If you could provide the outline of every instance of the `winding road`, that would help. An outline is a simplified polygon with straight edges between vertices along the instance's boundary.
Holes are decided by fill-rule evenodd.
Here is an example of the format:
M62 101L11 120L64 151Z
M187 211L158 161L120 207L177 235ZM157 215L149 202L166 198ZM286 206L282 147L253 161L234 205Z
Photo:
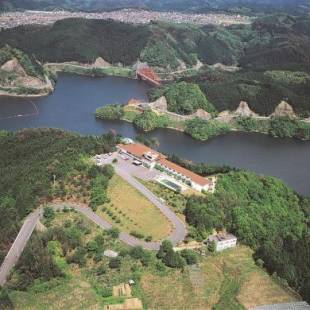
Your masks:
M42 208L38 208L26 218L14 242L6 256L0 268L0 286L4 285L13 267L14 267L22 253L34 229L38 222L43 217L43 212ZM141 193L155 205L168 219L174 226L174 230L167 239L171 241L173 245L177 245L179 242L183 241L187 233L185 225L171 209L167 206L156 196L136 179L124 170L116 166L115 168L115 172ZM103 229L108 230L112 228L112 225L99 216L86 205L61 203L59 204L50 204L55 209L63 209L65 206L73 209L81 213L94 223ZM119 239L130 246L141 246L145 249L150 250L158 250L160 246L161 242L146 242L136 238L125 232L120 232Z

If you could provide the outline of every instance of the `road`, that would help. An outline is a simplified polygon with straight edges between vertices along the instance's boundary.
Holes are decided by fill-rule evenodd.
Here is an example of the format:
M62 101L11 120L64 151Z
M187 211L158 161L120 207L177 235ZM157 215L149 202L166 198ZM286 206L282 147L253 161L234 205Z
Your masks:
M174 229L170 236L167 239L171 241L175 245L184 240L187 233L185 225L177 215L167 206L156 196L136 179L129 174L125 171L116 166L115 168L115 172L130 184L134 187L148 199L165 215L174 226ZM144 248L153 244L153 248L149 248L154 250L158 249L161 243L147 243Z
M6 256L0 268L0 286L4 285L8 276L9 276L11 269L14 267L23 251L36 225L42 214L42 209L37 209L26 218L14 242Z
M0 286L4 285L13 267L14 267L22 253L37 223L42 216L43 212L41 208L39 208L29 215L25 220L14 242L4 260L0 268ZM174 229L170 236L167 239L171 241L175 245L184 240L187 233L185 225L177 216L177 215L149 190L133 177L124 170L116 166L115 168L115 172L135 188L154 204L169 220L174 225ZM56 209L63 209L65 206L73 209L81 213L94 223L103 229L108 230L112 228L112 225L96 214L86 205L82 205L66 203L62 203L60 204L51 204L52 207ZM160 246L161 242L146 242L136 238L125 232L120 232L119 239L130 246L141 246L145 249L150 250L158 250Z

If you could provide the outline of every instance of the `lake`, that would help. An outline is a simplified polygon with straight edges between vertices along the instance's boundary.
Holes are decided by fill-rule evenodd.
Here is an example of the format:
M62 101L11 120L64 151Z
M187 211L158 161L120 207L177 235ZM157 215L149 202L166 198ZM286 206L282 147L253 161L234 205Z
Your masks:
M55 92L46 97L36 98L22 98L0 97L0 129L17 130L24 128L47 127L60 128L85 134L101 134L112 129L124 136L134 137L140 133L129 123L116 121L104 121L95 119L94 112L97 107L107 104L116 103L125 103L132 98L147 100L148 85L141 81L115 77L97 78L64 74L60 74L58 80ZM235 167L251 170L264 175L272 175L280 178L302 195L310 196L310 142L300 141L292 139L275 139L262 134L239 133L232 133L203 142L195 140L183 133L167 129L159 129L147 134L147 136L156 137L160 143L159 150L166 153L174 153L181 157L198 162L205 162L210 164L229 165Z

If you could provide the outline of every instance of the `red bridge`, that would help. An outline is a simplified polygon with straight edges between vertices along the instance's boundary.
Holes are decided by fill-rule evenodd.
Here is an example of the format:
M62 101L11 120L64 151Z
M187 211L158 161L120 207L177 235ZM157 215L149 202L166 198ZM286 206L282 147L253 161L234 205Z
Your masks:
M138 65L137 67L136 74L137 78L143 80L144 80L155 86L159 86L161 85L159 76L156 73L156 72L146 65Z

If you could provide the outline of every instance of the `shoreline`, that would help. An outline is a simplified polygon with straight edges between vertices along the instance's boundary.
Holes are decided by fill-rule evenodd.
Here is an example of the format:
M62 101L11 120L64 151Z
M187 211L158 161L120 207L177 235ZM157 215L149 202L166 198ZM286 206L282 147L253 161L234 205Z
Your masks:
M270 133L266 131L250 130L244 130L232 127L227 133L221 133L214 135L213 135L206 139L200 139L196 138L189 133L185 131L185 129L176 128L174 127L169 126L167 127L158 127L152 130L145 131L140 129L139 129L143 134L145 133L149 133L157 129L167 129L176 131L181 132L189 136L193 139L197 141L204 142L206 142L214 138L231 133L248 133L259 134L271 137L271 138L280 139L294 139L298 141L306 141L304 142L310 141L310 139L294 137L284 137L276 136L269 134ZM126 119L122 118L116 121L123 121L129 123L131 123L133 127L134 125L133 121ZM300 119L299 122L301 122L310 123L303 119ZM100 120L105 120L103 119L97 118ZM223 123L225 122L220 122Z

